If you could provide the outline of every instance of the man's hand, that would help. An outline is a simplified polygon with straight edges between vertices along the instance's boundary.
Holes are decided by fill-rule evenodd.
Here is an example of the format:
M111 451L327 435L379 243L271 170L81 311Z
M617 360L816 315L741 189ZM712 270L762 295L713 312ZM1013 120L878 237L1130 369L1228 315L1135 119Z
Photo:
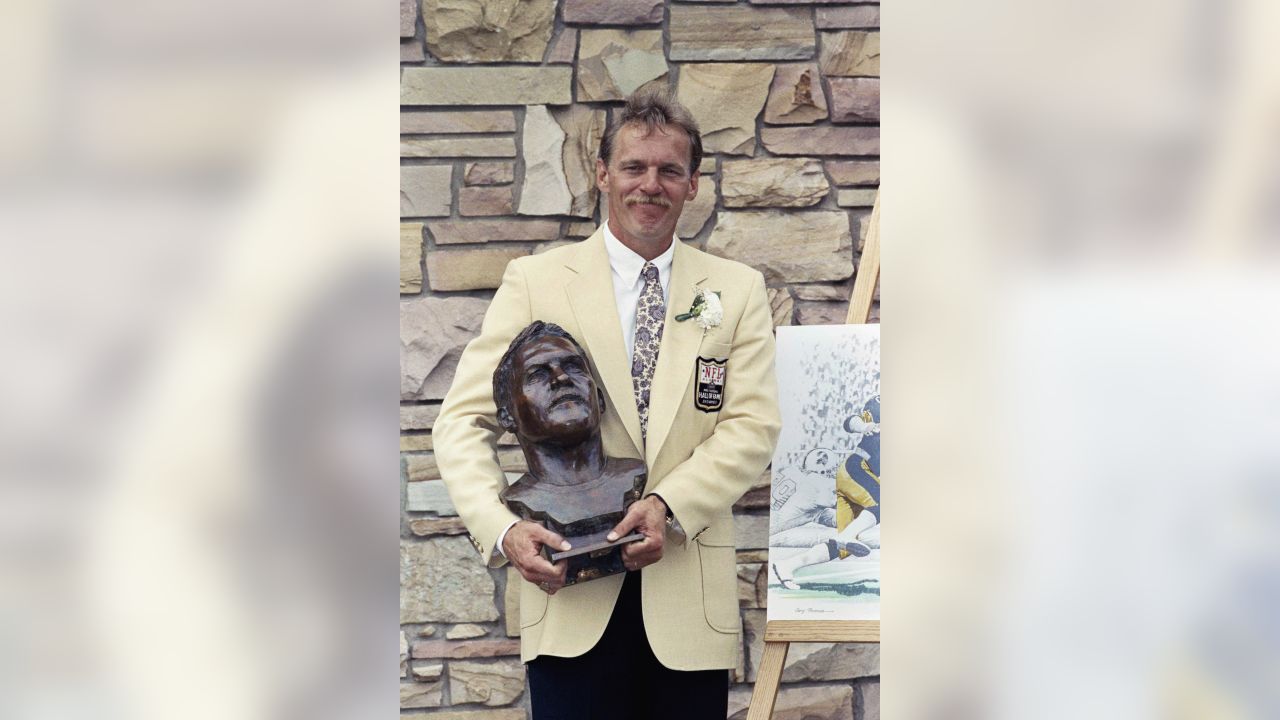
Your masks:
M520 520L508 530L503 540L502 547L504 555L517 569L526 581L536 584L548 595L552 595L565 584L567 561L563 560L553 565L540 554L544 545L562 551L571 550L571 545L560 536L536 523L525 520Z
M641 533L646 537L642 540L629 543L623 546L622 553L624 563L628 570L636 570L655 563L662 559L666 525L667 507L660 497L651 495L632 504L623 519L609 534L606 539L611 542L634 531Z

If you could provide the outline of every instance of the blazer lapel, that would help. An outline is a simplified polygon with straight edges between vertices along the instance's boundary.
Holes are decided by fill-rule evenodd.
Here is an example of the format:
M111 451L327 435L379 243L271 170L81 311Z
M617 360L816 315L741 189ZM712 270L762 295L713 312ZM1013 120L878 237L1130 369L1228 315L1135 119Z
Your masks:
M643 447L638 411L636 407L629 360L626 355L612 281L612 272L603 240L603 231L598 229L581 247L580 251L565 265L578 274L565 287L567 297L583 336L581 340L589 353L607 393L610 403L618 414L637 451Z
M694 363L704 332L694 320L675 322L673 316L686 312L694 299L696 285L706 279L707 275L700 256L676 238L676 251L673 260L669 299L660 350L651 391L650 410L645 457L648 466L653 467L659 450L669 433L693 372Z

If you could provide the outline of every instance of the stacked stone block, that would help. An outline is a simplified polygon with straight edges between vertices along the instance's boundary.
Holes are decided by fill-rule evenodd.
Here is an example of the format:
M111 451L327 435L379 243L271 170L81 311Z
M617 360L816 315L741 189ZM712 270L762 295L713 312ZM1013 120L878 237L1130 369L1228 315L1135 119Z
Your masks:
M401 594L401 708L406 717L524 719L528 703L519 656L518 577L512 569L486 570L468 542L435 465L430 431L464 345L478 333L485 309L510 259L586 238L608 214L593 182L598 141L628 93L649 82L670 83L701 123L706 151L698 198L687 204L676 234L695 247L751 265L765 274L775 325L843 323L879 177L879 4L833 0L687 0L402 0L401 9ZM878 646L801 643L791 648L777 705L779 717L878 718ZM766 472L736 505L739 593L744 625L743 647L730 695L730 717L744 717L760 660L765 619L769 476ZM499 461L512 480L526 469L519 449L510 435L500 438Z

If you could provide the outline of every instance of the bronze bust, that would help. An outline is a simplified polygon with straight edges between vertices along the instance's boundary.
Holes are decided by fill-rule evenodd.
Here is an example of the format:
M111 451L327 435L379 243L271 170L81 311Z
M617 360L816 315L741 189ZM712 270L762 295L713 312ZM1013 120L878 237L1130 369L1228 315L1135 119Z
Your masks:
M566 552L542 551L551 563L567 558L566 585L625 571L620 551L623 544L644 538L637 532L610 543L604 537L623 517L627 508L642 496L648 472L642 460L605 457L599 422L605 407L604 393L592 377L586 353L570 334L555 324L534 321L516 336L496 368L492 379L499 426L515 435L527 460L528 472L499 494L503 502L522 519L534 521L563 536L574 547Z

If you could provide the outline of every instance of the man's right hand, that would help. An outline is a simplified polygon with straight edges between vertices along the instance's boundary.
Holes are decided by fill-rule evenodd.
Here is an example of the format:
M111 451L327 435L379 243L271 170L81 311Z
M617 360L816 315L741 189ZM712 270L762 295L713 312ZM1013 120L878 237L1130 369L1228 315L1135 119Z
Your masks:
M567 561L563 560L553 565L540 554L544 545L562 551L571 550L571 545L560 536L536 523L522 519L508 530L503 540L502 547L503 553L510 563L515 566L525 580L539 586L547 595L552 595L565 585Z

